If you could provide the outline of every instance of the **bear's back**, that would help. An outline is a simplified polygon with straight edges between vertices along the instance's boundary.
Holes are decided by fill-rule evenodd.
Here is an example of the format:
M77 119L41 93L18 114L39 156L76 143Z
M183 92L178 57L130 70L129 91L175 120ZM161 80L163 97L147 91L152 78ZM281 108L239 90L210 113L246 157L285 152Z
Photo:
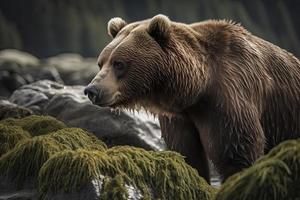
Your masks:
M228 89L228 94L223 94L228 97L233 96L232 90L238 93L242 93L240 99L254 104L261 116L260 121L266 137L266 151L267 151L282 141L288 139L300 138L300 63L298 59L290 53L285 50L250 33L240 25L227 20L208 20L206 21L192 24L189 26L198 32L203 41L207 42L208 50L213 60L216 64L220 75L216 78L218 83L216 85L222 86L222 92L227 93L224 90ZM229 90L227 85L233 85L234 88ZM224 80L228 80L227 84Z

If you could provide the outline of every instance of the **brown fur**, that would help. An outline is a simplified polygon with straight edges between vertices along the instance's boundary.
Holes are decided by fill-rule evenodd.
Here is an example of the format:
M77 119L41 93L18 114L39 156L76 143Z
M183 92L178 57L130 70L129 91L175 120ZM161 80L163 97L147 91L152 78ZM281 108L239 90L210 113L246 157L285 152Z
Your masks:
M118 35L119 30L120 30L125 26L128 24L122 19L117 17L116 18L112 18L108 23L107 29L108 33L112 38L116 37L117 33Z
M99 57L99 64L102 69L96 77L99 81L95 84L100 91L104 91L96 104L117 107L134 108L139 105L160 116L163 137L165 138L169 148L180 152L187 157L187 161L199 171L200 175L209 180L207 157L213 161L223 178L227 177L240 170L253 164L255 160L281 141L300 136L300 61L291 54L270 43L251 34L241 26L228 21L211 20L190 25L172 22L167 17L159 15L152 19L134 23L114 29L116 33L113 41L103 51ZM114 91L102 85L106 78L105 73L115 74L114 64L116 60L120 60L126 67L125 75L118 79L108 78L118 86ZM105 104L100 101L108 96L115 101L110 104Z

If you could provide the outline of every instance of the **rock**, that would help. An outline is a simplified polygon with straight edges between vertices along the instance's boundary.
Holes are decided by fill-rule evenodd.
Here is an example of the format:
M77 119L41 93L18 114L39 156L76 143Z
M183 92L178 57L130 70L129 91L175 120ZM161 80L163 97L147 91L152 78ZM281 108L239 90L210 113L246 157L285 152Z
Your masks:
M106 200L115 199L137 200L141 200L143 197L140 191L140 190L135 187L134 186L125 184L125 187L124 187L128 194L127 199L125 195L123 198L116 198L116 196L112 197L101 197L101 192L106 189L104 188L103 187L103 181L104 177L100 175L100 177L101 178L90 181L84 186L79 189L74 189L68 192L64 191L65 190L60 190L53 192L48 192L43 198L43 199L48 200L63 200L67 199L82 200L89 200L108 199Z
M2 50L0 53L0 61L1 63L7 61L17 63L21 65L22 66L28 65L33 66L35 66L39 64L39 59L32 55L28 53L24 52L14 49L5 49L7 50Z
M33 112L25 107L19 106L10 102L6 100L0 100L0 120L2 120L8 118L21 118L33 114Z
M165 145L160 135L160 130L158 121L152 119L142 112L133 114L125 111L116 112L112 112L111 109L101 107L91 104L87 97L83 93L84 86L66 86L50 81L39 81L22 87L13 93L9 100L14 103L28 108L38 113L46 115L50 115L64 122L68 125L74 127L78 127L93 133L100 139L110 146L119 145L130 145L147 149L160 150L165 148Z
M55 67L51 66L46 66L41 63L39 59L27 53L16 50L9 49L0 51L0 96L4 96L6 97L10 95L13 91L23 85L34 82L34 81L46 79L55 81L63 83Z
M23 189L21 190L14 190L10 192L0 190L0 200L38 200L38 195L36 190L32 189Z
M98 180L94 180L86 184L86 185L79 189L75 189L72 191L66 192L63 190L56 191L54 192L50 192L43 197L44 200L63 200L67 199L78 200L99 200L101 188L102 181Z
M105 144L96 138L91 134L77 128L64 128L62 129L37 136L35 132L31 131L32 138L20 139L19 143L6 153L0 156L0 199L49 199L61 200L65 199L82 200L91 200L102 199L106 200L115 199L135 200L144 199L192 199L209 200L213 198L217 190L207 184L205 180L198 175L197 171L185 163L184 158L175 152L161 151L156 152L128 146L122 146L107 148ZM30 116L22 119L12 119L0 121L0 124L13 128L10 132L14 132L17 126L19 131L24 128L24 125L31 127L36 125L35 121L43 121L54 118L46 116ZM0 140L0 146L6 142ZM15 120L13 126L10 120Z
M50 80L62 83L64 82L69 85L87 85L93 78L98 71L99 71L96 58L84 58L78 54L62 54L52 57L41 60L25 52L23 52L18 50L10 49L0 51L0 84L0 92L1 90L0 96L8 96L16 89L23 85L34 82L40 80Z
M93 79L95 75L99 70L97 66L97 60L94 58L83 58L81 55L77 54L61 54L54 57L51 57L44 60L44 62L48 65L53 66L57 69L63 80L67 85L86 85Z
M22 185L25 187L19 188L16 187L14 182L2 178L0 181L0 200L38 200L38 193L33 179L28 178L28 180L27 180L25 181L27 182Z

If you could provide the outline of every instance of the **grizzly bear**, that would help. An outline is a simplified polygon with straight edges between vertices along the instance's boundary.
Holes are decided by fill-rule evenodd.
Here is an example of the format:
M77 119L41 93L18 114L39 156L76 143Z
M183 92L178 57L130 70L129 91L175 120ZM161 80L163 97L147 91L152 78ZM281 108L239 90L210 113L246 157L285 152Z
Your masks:
M114 39L103 50L98 59L100 71L86 88L85 92L94 104L101 106L116 107L135 109L144 108L159 117L163 136L169 148L179 152L185 156L188 163L197 169L200 175L209 181L209 169L208 160L212 160L223 180L229 176L253 164L255 160L268 151L283 140L300 137L300 61L290 53L260 38L253 35L240 25L227 20L212 20L191 24L186 24L174 22L164 15L157 15L151 19L128 24L120 18L112 18L108 24L108 33Z

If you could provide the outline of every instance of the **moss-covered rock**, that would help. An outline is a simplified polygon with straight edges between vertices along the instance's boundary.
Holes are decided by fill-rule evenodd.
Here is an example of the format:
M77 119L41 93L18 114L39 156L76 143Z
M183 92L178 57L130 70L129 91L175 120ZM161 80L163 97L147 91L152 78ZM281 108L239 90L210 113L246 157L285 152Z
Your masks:
M28 139L21 142L13 149L7 153L3 155L0 159L0 177L10 179L8 180L18 184L16 185L21 187L26 178L31 177L37 177L39 171L41 167L50 157L52 155L63 150L69 148L66 146L61 144L54 139L41 136L38 136L31 139Z
M101 191L97 198L106 199L127 199L134 195L140 199L198 199L202 200L211 199L214 197L216 190L207 184L205 180L198 175L197 171L185 163L184 158L180 155L176 153L167 151L161 152L147 151L143 149L126 146L119 146L108 149L104 143L91 134L79 128L68 128L62 123L51 117L34 115L20 119L5 119L0 122L0 144L6 144L4 151L6 152L0 159L0 182L8 179L7 183L12 184L18 187L22 187L29 179L34 187L38 187L39 195L41 199L52 199L53 195L76 193L87 192L86 188L93 188L93 180L101 184ZM1 137L1 129L3 133L3 140ZM97 196L97 192L91 194Z
M108 148L107 147L103 142L99 140L93 135L79 128L66 128L50 133L48 136L58 141L59 143L67 145L69 147L74 150L76 149L80 149L80 148L88 150L96 150L103 151Z
M34 113L32 111L26 108L17 106L9 105L0 105L0 120L2 120L8 118L20 118L31 115Z
M176 153L170 152L154 152L136 148L123 146L111 148L104 152L98 151L89 151L80 149L75 151L64 151L59 153L52 157L45 163L40 171L39 176L40 194L43 197L49 193L54 193L62 188L67 192L71 191L75 188L79 188L84 186L93 180L98 179L102 176L105 177L103 186L104 190L101 193L101 199L127 199L129 194L124 184L136 186L141 192L144 199L206 199L212 199L216 190L207 184L205 180L198 175L196 171L185 163L183 157Z
M30 115L32 116L25 117L21 119L17 119L9 118L1 121L0 123L7 125L13 125L22 127L23 129L27 131L33 136L43 135L49 133L62 129L67 127L64 123L50 116L46 116Z
M272 150L265 156L260 159L251 167L229 178L222 186L216 198L218 200L250 200L254 199L259 200L278 200L285 199L290 200L299 198L300 194L300 139L296 140L291 140L283 142Z
M62 189L67 192L70 192L71 189L76 189L82 187L90 181L97 178L101 175L98 165L99 158L103 157L104 153L99 151L89 151L81 149L76 151L65 151L58 153L46 162L41 169L39 175L39 190L42 198L50 191L54 193Z
M15 126L8 126L1 124L0 125L0 156L7 152L13 148L14 148L17 143L22 140L30 138L30 134L26 131L24 131L21 127Z
M0 158L0 176L2 177L6 176L14 182L22 185L23 181L28 177L36 177L43 164L53 155L64 150L75 150L81 148L88 150L94 150L103 151L107 148L105 144L90 134L78 128L65 128L52 133L40 136L36 136L30 139L25 139L30 137L28 133L17 126L7 125L0 124L0 130L6 131L3 137L4 139L0 141L5 151L11 146L16 144L19 138L24 139L12 150ZM15 138L11 139L8 133L16 134ZM5 144L9 142L9 146ZM0 134L0 140L1 138L1 132Z
M130 199L128 192L129 193L128 188L129 190L129 188L121 175L116 175L115 177L111 178L107 178L107 177L103 179L103 187L101 192L100 199L102 199L106 200L111 199L126 200ZM139 197L142 197L142 195L139 195ZM146 199L148 198L143 198ZM136 197L135 199L137 199Z

